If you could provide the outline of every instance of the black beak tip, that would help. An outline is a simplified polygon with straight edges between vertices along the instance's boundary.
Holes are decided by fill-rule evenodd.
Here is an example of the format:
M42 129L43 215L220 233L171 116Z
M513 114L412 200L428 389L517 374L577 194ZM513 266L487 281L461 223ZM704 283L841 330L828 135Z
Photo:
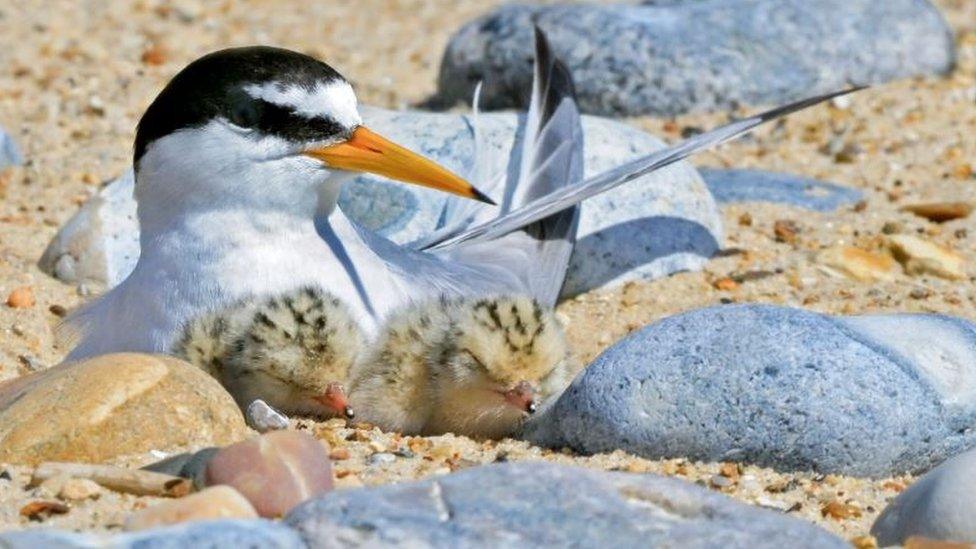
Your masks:
M355 417L355 413L352 407L347 405L344 409L344 416L348 419L352 419Z
M497 203L495 202L489 197L476 188L472 187L472 198L481 202L486 203L493 206L497 206Z

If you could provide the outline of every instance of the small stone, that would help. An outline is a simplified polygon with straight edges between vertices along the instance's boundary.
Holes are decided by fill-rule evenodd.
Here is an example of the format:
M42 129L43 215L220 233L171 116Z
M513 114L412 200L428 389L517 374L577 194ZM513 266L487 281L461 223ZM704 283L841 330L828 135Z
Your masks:
M23 286L13 290L7 297L7 305L12 308L19 309L23 309L33 307L35 304L35 299L33 291L30 286Z
M799 228L795 222L791 220L776 220L773 228L776 241L791 244L795 244L797 240L797 236L799 232Z
M725 476L721 475L713 475L710 480L710 486L717 488L726 488L731 486L735 484L735 482L729 478Z
M82 478L68 478L62 484L58 493L58 497L65 500L75 500L96 499L101 496L102 489L98 484L91 480Z
M720 473L721 475L730 479L735 480L739 479L741 473L740 468L738 464L732 463L723 463L720 467Z
M67 309L63 306L58 304L54 304L49 307L49 312L60 318L65 317L67 313Z
M125 522L125 530L142 530L196 520L210 520L232 518L250 519L259 517L251 504L241 493L229 486L214 486L182 498L165 501L133 513Z
M736 281L728 277L724 277L713 282L713 285L716 289L724 291L732 291L737 289L739 285Z
M326 493L333 488L331 464L325 445L307 433L289 430L271 432L221 449L208 463L206 471L206 481L208 485L226 484L235 488L249 500L261 517L280 517L306 499Z
M36 372L44 369L44 364L37 358L32 355L18 355L18 361L26 368L28 372Z
M971 204L964 202L940 202L938 203L930 203L907 205L901 208L903 210L927 219L931 221L939 223L968 217L972 213L973 207Z
M840 520L844 520L854 518L859 518L861 515L861 510L852 504L844 503L838 500L834 499L823 505L821 509L821 515L825 517L829 517Z
M929 274L948 279L956 280L965 278L964 263L964 258L956 252L946 247L932 243L912 235L897 234L888 236L889 245L896 260L903 265L906 273L912 275L920 275Z
M878 546L877 541L873 536L869 535L861 535L863 536L858 536L850 540L855 549L877 549Z
M246 418L249 425L260 433L264 433L269 431L285 429L290 425L287 417L276 410L261 399L257 399L250 404L246 411Z
M35 501L27 504L22 507L19 512L21 516L25 517L32 521L42 521L52 515L59 514L65 514L71 509L66 505L62 503L54 501Z
M367 465L379 465L392 463L396 461L396 456L393 454L385 452L379 452L370 455L367 460Z
M906 540L903 545L903 549L973 549L974 544L951 541L946 541L917 536L912 536Z
M409 459L416 457L416 454L407 447L399 447L394 453L396 456Z
M932 295L932 291L926 288L922 287L917 287L912 289L909 293L909 297L913 299L919 300L927 298Z
M887 235L896 234L900 233L905 232L905 227L903 223L895 221L889 221L883 225L881 230L883 234Z
M350 458L350 451L345 447L333 449L328 456L334 461L346 460Z
M818 254L817 262L837 271L851 279L867 282L890 280L894 278L897 264L890 256L877 254L849 246L836 246L824 250Z
M166 49L160 45L152 45L143 52L141 59L144 64L152 66L157 66L166 63L168 57L168 53Z
M752 226L753 222L753 218L751 214L746 212L739 216L738 220L739 226Z

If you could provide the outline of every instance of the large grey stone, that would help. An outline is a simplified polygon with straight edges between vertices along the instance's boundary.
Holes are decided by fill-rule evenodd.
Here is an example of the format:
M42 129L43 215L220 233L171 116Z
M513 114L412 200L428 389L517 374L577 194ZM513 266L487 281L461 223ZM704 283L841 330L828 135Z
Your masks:
M899 545L912 536L920 536L932 539L976 543L976 450L970 450L945 462L926 474L900 495L883 511L874 524L871 531L881 546Z
M731 109L741 104L779 103L843 88L853 83L878 83L911 75L947 73L954 64L954 35L936 8L926 0L710 0L675 2L658 0L648 5L594 4L507 5L467 23L451 40L442 60L437 101L446 104L470 100L475 84L484 81L482 99L488 108L523 107L531 85L532 47L531 21L535 20L548 36L557 55L566 62L574 77L581 108L586 112L605 115L674 114L697 110Z
M523 436L535 443L593 453L621 449L651 458L684 457L692 459L745 461L784 470L811 470L863 476L880 476L921 471L976 444L976 326L966 321L945 316L916 314L834 317L791 308L751 304L706 308L668 317L634 333L601 354L558 399L529 422Z
M860 191L834 184L787 174L748 169L719 169L705 168L699 170L713 196L718 203L765 202L784 204L816 211L826 212L835 210L846 205L851 205L861 200L863 195Z
M11 136L5 132L1 126L0 129L0 168L10 165L20 165L23 161L22 157L18 149Z
M218 520L193 522L169 527L152 529L135 533L108 535L77 533L48 529L40 529L0 533L0 547L7 549L88 549L98 547L110 547L118 549L181 549L189 547L196 549L220 549L230 547L257 547L273 549L306 549L305 545L295 531L270 521L260 520Z
M652 475L603 472L546 463L508 463L480 467L421 482L335 492L304 504L287 516L284 522L297 530L311 547L678 547L686 548L845 547L845 542L806 522L737 502L684 481Z
M655 278L681 270L698 270L718 248L723 235L716 203L693 167L682 162L586 201L582 207L578 239L562 293L572 296L592 288L638 278ZM41 258L40 268L65 281L115 285L130 273L138 258L139 244L133 189L134 183L131 171L103 189L63 226ZM346 185L339 203L351 218L396 242L406 244L436 229L447 205L462 199L419 187L400 184L372 176L363 176ZM471 173L474 154L474 142L469 116L363 109L366 123L391 139L424 154L462 174ZM585 175L591 176L663 147L657 138L616 121L584 116ZM489 144L506 162L516 140L518 120L515 114L485 114L480 117Z

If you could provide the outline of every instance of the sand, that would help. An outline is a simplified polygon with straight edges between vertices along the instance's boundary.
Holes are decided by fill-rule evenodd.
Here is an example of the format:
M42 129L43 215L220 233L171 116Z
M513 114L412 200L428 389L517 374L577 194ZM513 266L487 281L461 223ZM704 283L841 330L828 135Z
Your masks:
M116 177L130 162L135 123L158 89L182 66L207 51L225 46L261 43L288 47L322 57L352 80L363 103L407 109L433 94L442 47L461 24L499 1L333 0L328 2L268 1L105 1L32 0L0 5L0 123L16 138L28 163L0 171L0 301L16 288L29 286L37 303L22 310L0 305L0 381L59 362L67 350L56 343L55 329L59 316L100 289L65 285L40 272L35 263L56 230L105 181ZM976 320L976 295L972 282L900 275L885 283L854 282L826 271L815 259L817 250L839 244L878 249L885 223L900 223L904 229L962 253L970 273L976 273L976 234L969 219L937 224L899 210L905 205L929 201L973 200L976 188L976 3L970 0L937 0L957 34L958 68L951 76L894 82L861 92L844 104L817 107L693 161L702 166L772 169L832 181L865 191L863 205L823 214L777 205L740 204L723 207L727 251L699 271L582 296L560 305L577 361L586 363L619 338L665 315L725 301L755 301L801 306L822 312L935 311ZM605 469L658 472L700 482L744 501L773 507L817 523L849 539L864 535L879 512L912 478L870 480L800 473L780 474L767 469L639 459L621 452L591 457L577 457L541 450L520 442L484 443L451 436L417 439L415 456L381 466L364 466L365 455L394 444L390 434L301 421L302 425L335 445L348 446L351 458L337 462L339 487L417 478L496 459L545 459ZM96 500L73 503L68 513L37 524L17 515L25 502L52 497L51 487L24 489L30 469L8 466L11 481L0 480L0 529L41 525L80 529L117 529L127 511L152 501L105 492ZM673 142L685 127L711 127L728 119L724 113L664 119L640 118L629 122ZM773 223L792 219L800 229L794 244L774 241ZM716 280L746 278L733 289L716 289ZM846 518L823 513L824 507L846 510ZM153 456L134 456L130 463L150 462ZM830 154L830 148L846 148L844 155ZM715 478L722 469L735 480ZM827 506L833 500L851 507Z

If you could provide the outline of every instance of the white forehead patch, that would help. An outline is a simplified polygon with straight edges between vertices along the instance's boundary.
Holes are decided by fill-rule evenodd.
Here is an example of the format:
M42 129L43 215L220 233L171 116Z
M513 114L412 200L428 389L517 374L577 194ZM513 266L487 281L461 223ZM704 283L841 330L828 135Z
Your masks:
M362 120L357 108L357 101L352 88L347 81L335 80L327 83L319 83L310 91L305 87L293 84L285 85L275 82L248 85L244 89L252 97L292 109L296 114L309 118L320 116L328 116L347 128L352 128L362 124Z

